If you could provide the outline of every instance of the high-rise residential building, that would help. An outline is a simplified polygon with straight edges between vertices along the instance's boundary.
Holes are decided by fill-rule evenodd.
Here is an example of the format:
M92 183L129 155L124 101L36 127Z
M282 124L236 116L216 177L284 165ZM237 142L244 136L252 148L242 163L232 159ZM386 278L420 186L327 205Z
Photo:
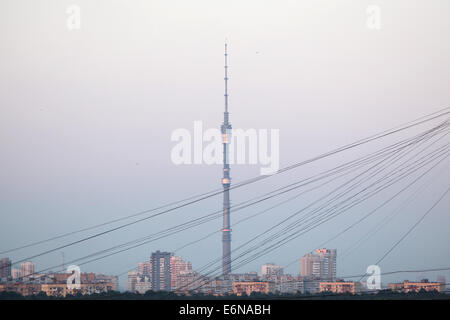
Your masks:
M274 263L269 263L262 265L262 276L265 277L275 276L279 276L283 275L284 271L283 267L279 265L275 265Z
M327 249L317 249L315 253L309 253L303 256L300 260L300 275L305 278L312 278L333 281L336 279L336 263L337 253L336 249Z
M21 270L19 269L13 268L11 271L11 275L12 279L16 279L21 277Z
M151 261L145 261L147 262L142 262L138 263L138 272L142 275L149 277L151 276L152 269L151 268Z
M128 291L133 292L137 291L136 290L136 284L138 280L138 277L139 275L137 271L130 271L132 272L128 272L128 283L127 287Z
M182 273L185 274L191 271L192 271L192 266L191 262L185 261L183 261L181 256L172 256L170 260L171 282L171 289L176 289L180 287L180 276Z
M34 275L35 271L35 265L34 263L30 261L26 261L21 264L21 275L22 277L26 277L32 275Z
M150 261L151 261L152 273L151 272L152 286L152 291L171 291L171 272L170 263L172 254L168 252L162 252L158 250L158 251L152 253Z
M0 278L7 278L11 277L11 260L8 258L3 258L1 259L0 260Z

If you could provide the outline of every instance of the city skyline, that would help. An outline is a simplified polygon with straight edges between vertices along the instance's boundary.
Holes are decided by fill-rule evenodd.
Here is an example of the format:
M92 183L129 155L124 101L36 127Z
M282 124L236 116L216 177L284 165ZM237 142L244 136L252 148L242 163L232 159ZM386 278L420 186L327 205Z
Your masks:
M349 293L354 294L375 291L368 287L369 282L358 280L354 277L347 279L336 277L335 272L336 268L335 261L337 254L335 249L322 248L306 254L299 259L299 275L284 274L283 267L270 262L262 265L260 273L256 272L240 273L224 275L211 278L205 277L194 270L191 263L180 256L176 256L172 253L159 251L152 252L147 261L139 262L135 268L127 272L127 285L125 289L118 286L118 279L120 275L109 276L98 273L81 273L81 283L85 292L101 292L105 290L116 290L134 293L145 294L149 291L156 292L160 291L173 292L180 294L199 292L206 294L222 295L226 293L239 295L245 292L249 295L254 291L269 294L318 294L322 292ZM4 290L2 286L22 285L22 292L27 295L37 293L41 290L49 295L64 296L70 292L66 283L66 278L72 273L63 269L60 273L49 272L44 274L30 273L23 270L19 279L12 276L9 280L4 278L0 279L0 291ZM438 275L435 280L428 278L412 281L407 279L396 283L382 283L378 290L404 291L405 293L417 291L421 288L446 292L447 283L444 276ZM28 261L21 264L22 270L35 269L34 262ZM328 271L324 266L333 265L332 270ZM5 263L6 258L2 258L1 264ZM231 282L224 282L224 279L231 279ZM95 288L95 283L102 285ZM321 264L316 268L315 263Z

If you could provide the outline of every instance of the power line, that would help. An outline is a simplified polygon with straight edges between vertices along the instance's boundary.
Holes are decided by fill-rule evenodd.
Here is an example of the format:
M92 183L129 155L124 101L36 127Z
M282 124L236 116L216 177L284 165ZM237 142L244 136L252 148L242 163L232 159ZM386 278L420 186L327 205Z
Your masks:
M421 179L435 167L433 167L423 173L413 181L403 188L398 192L391 197L386 201L376 208L348 227L338 233L334 236L323 242L319 245L314 248L321 248L327 243L337 238L370 216L374 213L379 209L384 206L391 201L401 193L402 193L409 188L415 183ZM399 206L398 206L394 212L400 212L400 208L402 208L405 204L409 204L412 200L416 199L416 196L427 186L433 182L438 175L442 174L443 170L439 170L436 175L435 175L413 193ZM285 269L286 268L297 262L298 258L285 265ZM448 169L445 166L444 169Z
M125 251L131 248L127 248L125 249L115 253L112 254L114 254ZM112 255L111 253L110 255L106 255L108 256ZM20 260L19 262L15 262L17 263L21 262ZM31 258L27 258L27 260L29 259ZM94 259L97 260L99 259ZM142 244L141 243L141 245L142 245ZM105 256L104 255L104 257L105 257ZM102 256L102 258L103 258L103 257ZM91 261L92 261L92 260L91 259ZM83 262L83 264L84 264L84 263Z
M433 212L432 211L448 193L450 189L449 187L440 197L425 213L405 234L383 255L376 263L376 265L377 265L383 261L388 255L390 253L411 233L426 217L429 213Z
M260 251L264 254L267 254L268 250L268 248L265 248ZM297 236L293 238L290 235L289 237L285 237L287 238L291 237L291 239L288 240L290 241L299 236L298 234ZM267 239L264 240L260 242L266 242L269 240ZM269 252L276 248L277 247L273 248L272 248ZM322 221L320 224L323 223ZM303 231L302 235L304 233ZM286 242L285 240L284 244ZM283 243L284 242L280 243L283 244ZM307 230L308 231L311 229ZM248 260L247 263L249 262ZM329 220L328 218L327 220ZM252 260L254 260L253 258ZM317 228L317 225L316 226Z
M242 266L243 265L258 258L263 255L265 255L288 242L292 241L293 240L317 227L317 226L322 224L333 218L333 216L328 216L330 217L322 218L312 223L302 230L306 230L298 234L299 230L295 232L290 235L284 237L284 238L268 248L261 249L259 253L258 254L254 254L252 258L247 260L247 261L242 262Z
M385 272L381 272L380 275L389 275L403 273L415 273L428 272L445 271L450 270L450 267L443 267L439 268L420 269L406 270L398 270ZM367 275L366 273L364 274L355 275L343 276L339 278L347 279L363 277Z
M234 224L235 226L242 222L259 215L264 213L270 210L296 198L301 195L325 185L334 180L348 174L348 169L354 169L355 165L363 165L367 163L367 159L371 161L376 160L379 156L380 152L378 151L369 156L365 156L355 161L356 160L351 161L346 164L337 167L337 168L326 171L325 173L331 172L333 174L343 171L344 173L325 182L317 186L307 190L301 192L286 200L284 200L277 204L250 216L240 220ZM186 244L179 248L173 251L176 252L188 246L203 240L221 231L217 230L201 238ZM309 178L305 179L301 181L309 180L308 182L301 185L302 186L317 181L324 177L320 177L323 173L321 173ZM381 149L386 150L392 149L389 147ZM292 185L297 185L299 188L298 182L291 184ZM277 189L278 190L283 190L287 186ZM338 168L343 170L336 171L334 170ZM320 178L310 180L318 176ZM330 176L330 174L327 174L326 177ZM407 139L406 142L412 139ZM372 156L377 155L377 158ZM351 167L346 165L351 164ZM270 194L275 191L267 193ZM397 142L395 145L399 145Z
M267 232L268 232L273 229L278 225L279 225L284 221L286 221L286 219L279 223L277 225L270 228L261 233L257 236L253 237L251 240L247 241L244 245L248 243L261 236L267 234ZM282 230L277 234L283 234L288 230L286 229ZM295 215L304 210L303 208L302 210L298 211L289 217L291 217ZM266 242L270 240L270 239L271 238L267 239L264 240L260 242L262 243L268 243ZM242 247L243 245L242 245L238 247L238 249ZM327 196L323 197L321 198L326 198ZM336 188L339 189L340 189L340 187ZM311 205L307 207L307 208L311 206Z
M115 246L111 248L99 251L89 255L71 261L70 263L74 263L81 260L92 257L99 254L105 253L112 250L144 240L151 239L139 244L133 246L99 258L97 259L91 260L88 262L96 261L104 257L110 256L130 249L135 248L170 235L174 234L187 229L191 226L186 227L187 224L191 223L204 218L212 218L216 215L221 214L221 210L219 210L210 214L187 222L151 235L146 237ZM286 192L287 190L282 191L277 194L273 194L272 195L273 191L268 193L266 198L261 199L249 204L245 204L243 207L238 207L235 211L239 210L282 193ZM317 174L311 178L304 179L301 181L309 181L305 183L297 186L290 189L291 190L315 181L319 180L321 174ZM43 272L51 269L54 267L51 267L38 272ZM281 187L276 190L282 190L286 187ZM319 178L313 179L312 178L316 177L319 176ZM153 238L158 235L160 237ZM184 227L180 230L179 227ZM388 150L390 148L384 148ZM165 233L169 231L171 233ZM207 222L211 219L205 221ZM352 163L352 161L348 163Z
M91 239L129 226L161 215L198 202L223 193L224 191L220 189L215 189L216 191L210 191L202 194L177 201L155 208L143 211L121 218L116 219L100 224L66 233L58 236L30 243L26 245L7 250L0 252L2 254L11 252L59 239L85 231L90 230L134 217L151 212L187 201L186 203L150 216L119 226L70 243L66 245L50 250L46 251L41 254L27 258L23 261L27 260L70 246L86 241ZM306 164L335 154L358 146L396 133L441 117L450 113L450 111L442 112L450 108L447 107L393 128L357 141L315 157L292 165L284 168L277 171L274 175L279 174ZM230 190L244 186L272 176L258 176L233 185L228 189Z
M345 173L332 179L320 185L308 190L302 192L286 200L282 201L279 203L269 208L257 213L238 221L238 222L234 223L234 227L242 222L254 217L258 216L271 210L281 205L293 200L302 195L308 192L316 189L347 174L348 173ZM199 242L206 239L219 232L221 231L219 230L211 232L207 235L189 243L185 244L181 247L176 249L174 252L176 252L186 247Z
M435 181L437 177L442 175L442 173L449 169L445 165L441 170L437 171L435 175L425 184L424 184L413 193L394 210L387 215L376 227L372 229L372 231L366 234L344 252L343 257L344 258L349 255L351 251L353 251L357 248L363 243L368 240L379 231L390 221L402 211L400 209L412 203L423 190L430 185Z
M86 263L87 263L98 260L99 259L101 259L108 256L118 253L118 252L116 252L111 254L95 259L85 262ZM120 251L119 252L120 252L128 250L128 248Z

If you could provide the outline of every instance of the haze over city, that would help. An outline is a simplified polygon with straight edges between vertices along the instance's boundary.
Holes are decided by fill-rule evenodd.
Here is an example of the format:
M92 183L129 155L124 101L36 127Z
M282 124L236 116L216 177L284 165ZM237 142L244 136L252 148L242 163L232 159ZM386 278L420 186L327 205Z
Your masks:
M14 262L121 224L117 223L12 252L7 251L24 245L134 214L222 187L223 164L175 164L170 157L176 143L170 139L174 130L185 129L193 133L195 121L201 121L205 129L219 129L224 120L224 42L228 47L228 85L230 121L234 129L279 130L279 167L283 168L436 112L445 112L450 105L450 42L449 1L375 1L381 10L381 27L375 30L367 26L369 1L133 1L133 5L123 1L75 1L81 12L80 29L67 28L67 8L73 1L1 1L0 8L0 150L0 258L9 257ZM235 272L261 271L261 265L271 262L285 267L285 273L300 274L300 257L322 247L337 250L337 276L362 274L404 235L439 198L448 187L450 179L449 162L447 157L424 181L432 181L375 235L360 245L354 245L420 187L422 182L395 202L336 239L323 244L412 181L407 180L275 250L248 263ZM126 273L157 251L172 252L190 262L194 270L222 256L222 236L219 232L204 240L181 249L184 245L223 228L221 216L209 222L119 254L81 266L81 271L120 276L120 289L125 290L127 285ZM450 267L450 197L446 196L426 218L380 264L381 271ZM174 211L33 259L37 270L60 265L73 259L157 232L222 209L223 199L221 194ZM335 155L230 191L232 206L275 189L333 168L429 130L449 119L448 115ZM247 241L334 188L336 184L312 191L265 214L233 226L234 222L263 210L293 195L289 194L234 213L231 208L232 250ZM261 175L259 164L231 164L231 186ZM429 279L434 280L440 275L450 279L449 270L384 276L382 282ZM448 144L449 138L444 135L434 148Z

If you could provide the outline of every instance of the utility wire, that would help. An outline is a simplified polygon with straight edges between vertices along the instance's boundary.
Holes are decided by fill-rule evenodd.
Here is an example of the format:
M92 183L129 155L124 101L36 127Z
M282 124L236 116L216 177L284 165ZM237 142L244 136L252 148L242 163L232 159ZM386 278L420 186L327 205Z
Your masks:
M268 249L264 249L265 252L268 252L266 250ZM272 251L271 249L270 251ZM292 240L292 239L291 238L291 240ZM264 241L265 241L265 240L264 239Z
M260 234L260 235L253 238L252 240L246 242L248 243L258 237L265 234L275 227L276 226L269 228L271 229L266 230ZM270 239L265 239L264 242L268 241ZM288 231L286 230L282 230L284 234L284 231ZM280 223L276 224L278 225L282 224ZM339 189L340 189L340 187L336 188ZM291 218L293 216L292 214ZM283 220L286 221L286 220L287 219ZM242 247L241 245L240 247Z
M121 252L124 250L120 251Z
M121 218L116 219L100 224L70 232L46 239L30 243L25 245L0 252L2 254L11 252L41 244L93 229L107 225L151 212L187 201L186 203L150 216L96 234L70 243L66 245L50 250L44 252L38 255L30 257L27 260L77 244L91 239L129 226L134 224L175 210L198 202L222 193L225 191L221 189L216 189L217 191L210 191L202 194L177 201L155 208L143 211ZM357 141L353 143L336 149L308 160L300 162L279 170L274 174L279 174L306 164L329 156L358 146L396 133L441 117L450 113L450 111L443 111L450 109L450 107L447 107L393 128ZM231 186L228 190L235 189L260 180L265 179L272 176L259 176L244 181Z

